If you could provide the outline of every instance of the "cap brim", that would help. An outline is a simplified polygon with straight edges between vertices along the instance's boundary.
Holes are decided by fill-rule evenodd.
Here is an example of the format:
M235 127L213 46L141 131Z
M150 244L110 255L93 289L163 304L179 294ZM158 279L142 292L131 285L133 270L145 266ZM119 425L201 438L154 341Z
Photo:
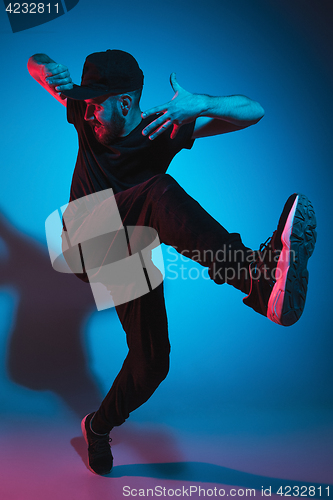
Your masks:
M105 95L110 94L110 91L102 90L98 90L90 88L91 87L79 86L74 84L73 88L69 90L62 91L61 94L66 97L71 99L78 100L82 100L91 99ZM112 93L117 93L113 91L112 91Z

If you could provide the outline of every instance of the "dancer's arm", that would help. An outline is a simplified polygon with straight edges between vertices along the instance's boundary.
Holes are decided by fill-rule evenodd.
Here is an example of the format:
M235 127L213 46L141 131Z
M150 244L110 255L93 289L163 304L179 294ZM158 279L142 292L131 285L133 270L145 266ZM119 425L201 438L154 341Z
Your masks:
M171 84L175 94L172 100L163 105L152 108L143 113L143 117L158 114L157 119L150 123L143 131L144 135L149 135L149 139L154 139L172 125L173 127L171 138L175 137L180 126L195 120L196 121L192 138L197 138L226 133L245 128L258 122L264 115L264 111L262 107L258 102L254 101L243 95L237 95L221 97L212 97L207 95L197 94L193 94L187 91L180 86L176 79L175 73L172 73L170 79Z
M45 54L35 54L29 58L27 67L30 75L54 97L65 106L67 105L67 99L61 97L61 91L72 89L73 85L71 77L67 67L54 61L48 56Z

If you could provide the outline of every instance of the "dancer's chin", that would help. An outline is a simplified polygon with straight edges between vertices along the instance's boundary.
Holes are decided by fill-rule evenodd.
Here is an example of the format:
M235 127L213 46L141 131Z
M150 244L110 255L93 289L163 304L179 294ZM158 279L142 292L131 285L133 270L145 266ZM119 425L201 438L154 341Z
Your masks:
M101 130L99 131L95 131L96 137L98 141L99 142L104 145L107 146L109 146L115 143L117 140L119 136L115 136L111 134L106 131ZM104 127L99 127L97 128L101 129Z
M96 138L98 141L99 142L105 145L106 145L109 143L108 139L108 135L105 131L103 126L95 126L94 129L95 134Z

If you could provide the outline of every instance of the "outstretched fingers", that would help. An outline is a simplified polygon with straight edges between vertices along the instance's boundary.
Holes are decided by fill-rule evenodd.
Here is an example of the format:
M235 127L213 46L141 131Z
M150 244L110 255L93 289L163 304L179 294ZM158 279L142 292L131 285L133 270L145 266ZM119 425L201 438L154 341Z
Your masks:
M179 84L176 78L176 74L174 71L170 76L170 83L175 93L180 92L178 91L183 90L181 86Z
M161 134L173 124L173 129L171 135L172 140L176 136L182 122L183 111L181 106L178 103L179 99L183 99L184 94L187 94L182 87L178 84L174 71L170 76L170 83L175 93L172 99L168 102L162 105L154 107L142 113L142 118L146 118L150 116L157 115L157 118L144 128L142 132L145 136L149 135L149 139L153 140Z
M180 128L180 125L174 124L173 125L173 129L171 133L170 138L173 139L175 138Z
M143 129L142 134L146 136L148 135L151 140L155 139L157 137L162 133L168 128L169 128L172 123L171 119L167 117L164 113L163 115L152 122L146 127Z

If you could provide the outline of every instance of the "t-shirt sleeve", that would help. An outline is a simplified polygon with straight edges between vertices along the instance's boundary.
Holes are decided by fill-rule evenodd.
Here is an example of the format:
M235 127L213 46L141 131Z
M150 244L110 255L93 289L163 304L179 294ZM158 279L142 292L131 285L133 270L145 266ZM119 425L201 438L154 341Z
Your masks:
M78 121L82 121L84 117L84 105L83 101L80 101L72 99L67 98L67 121L77 127Z
M177 135L176 135L175 139L170 139L173 140L177 140L177 144L179 141L179 149L191 149L193 145L194 141L194 139L192 139L193 131L194 131L195 121L182 125L178 131Z

